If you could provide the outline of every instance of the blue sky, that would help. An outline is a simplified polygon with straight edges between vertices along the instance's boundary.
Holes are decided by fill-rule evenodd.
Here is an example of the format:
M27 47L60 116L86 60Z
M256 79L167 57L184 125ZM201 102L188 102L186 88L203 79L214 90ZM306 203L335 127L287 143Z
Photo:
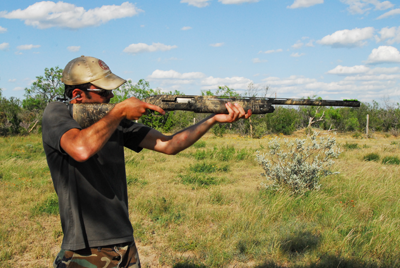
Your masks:
M286 97L303 97L316 95L328 99L356 98L362 101L383 100L400 101L400 5L399 1L365 0L183 0L166 1L153 0L129 2L116 0L76 1L61 2L17 0L0 2L0 86L3 96L23 98L24 88L29 87L37 75L42 75L46 67L64 67L71 59L84 55L100 58L109 65L113 73L136 82L140 79L146 79L152 87L167 91L178 90L187 94L201 94L201 90L213 90L225 85L243 94L250 87L262 90L269 86L269 96Z

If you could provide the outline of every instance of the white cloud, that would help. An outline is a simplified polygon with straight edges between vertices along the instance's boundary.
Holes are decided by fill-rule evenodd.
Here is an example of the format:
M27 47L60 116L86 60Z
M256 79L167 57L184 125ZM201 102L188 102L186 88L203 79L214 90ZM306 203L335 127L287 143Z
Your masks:
M25 89L22 87L16 87L12 90L17 91L21 91Z
M266 60L262 60L258 58L255 58L251 61L254 63L263 63L268 61Z
M377 48L372 50L372 51L368 58L367 63L371 64L388 63L400 63L400 53L398 49L394 47L390 46L380 46Z
M214 44L210 44L210 46L215 47L220 47L224 45L224 43L216 43Z
M34 26L40 29L55 27L75 29L92 26L98 26L114 19L129 17L139 14L143 10L137 9L135 5L128 2L124 2L120 6L114 5L105 5L98 8L91 9L86 11L83 7L78 7L73 4L67 3L61 1L56 3L51 1L42 1L29 6L23 10L20 9L9 12L4 11L0 12L0 17L10 19L19 19L24 21L26 25Z
M365 45L367 40L373 38L374 28L372 27L366 27L361 29L357 28L350 30L347 29L343 30L337 31L331 35L328 35L317 41L320 44L335 47L360 47Z
M9 48L9 43L4 43L6 42L0 44L0 50L4 50Z
M310 47L314 47L314 43L313 45L314 40L310 40L305 46Z
M223 4L236 4L251 3L255 3L260 1L258 0L218 0L218 2L221 2Z
M392 10L387 12L378 17L377 19L381 19L386 18L391 16L400 15L400 9L394 9Z
M284 50L280 49L275 49L277 50L269 50L262 52L264 51L260 51L259 53L263 53L268 54L281 52Z
M375 10L385 10L394 7L394 3L393 5L390 1L385 1L381 2L377 0L341 0L341 2L346 4L349 5L348 10L350 13L355 14L363 14L371 10L371 5L375 7Z
M15 81L16 83L16 79L9 79L8 82L14 83Z
M7 32L7 28L1 27L0 25L0 33L3 33Z
M80 50L80 46L70 46L66 48L71 52L78 52Z
M152 74L147 77L150 79L201 79L205 77L204 73L198 72L180 73L176 71L172 70L166 71L158 70L157 68Z
M270 77L263 79L263 82L265 82L269 85L274 86L286 86L303 85L316 82L318 80L314 79L306 78L302 76L297 76L293 75L287 78L283 79L282 79L275 77Z
M192 27L188 26L184 26L186 27L182 27L181 30L185 30L184 31L192 29Z
M291 57L300 57L305 55L305 53L300 53L302 54L297 53L293 53L292 52Z
M380 37L376 36L377 43L378 42L385 41L386 39L387 44L391 45L395 43L400 43L400 26L398 27L384 28L383 27L379 33L380 35Z
M304 45L301 41L297 41L293 46L292 44L292 48L293 48L297 49L302 47Z
M38 48L41 46L39 45L34 45L31 44L27 45L21 45L16 48L19 50L30 50L34 48Z
M123 50L123 52L131 54L135 54L147 52L163 51L167 51L178 47L175 45L172 46L163 44L161 43L153 43L152 45L148 45L144 43L139 43L137 44L132 44L127 47Z
M237 77L215 78L211 76L202 80L201 83L203 85L202 89L216 88L219 86L228 86L229 88L238 89L247 89L249 83L252 83L253 81L247 78L243 77Z
M205 7L209 5L209 3L207 3L211 0L181 0L180 3L188 3L188 5L191 5L196 7L201 8Z
M316 5L316 4L320 4L324 3L324 0L295 0L293 4L291 6L287 6L287 8L295 9L296 8L304 8Z
M345 75L350 75L364 73L366 73L371 69L363 65L359 65L350 67L338 65L338 66L331 70L326 73L330 74Z

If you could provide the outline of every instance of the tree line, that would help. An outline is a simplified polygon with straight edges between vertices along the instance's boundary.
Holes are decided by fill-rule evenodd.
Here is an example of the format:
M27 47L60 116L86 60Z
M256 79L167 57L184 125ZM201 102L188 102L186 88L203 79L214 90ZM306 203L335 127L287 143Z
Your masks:
M288 107L277 106L274 113L263 115L254 115L248 120L241 120L232 124L221 124L213 127L212 132L218 136L222 136L226 133L231 133L258 138L270 133L281 133L285 135L291 135L295 130L317 128L342 132L352 131L357 132L365 132L367 121L367 115L369 115L369 131L380 131L389 132L397 137L400 126L400 105L387 102L383 104L374 101L370 103L362 103L360 108L310 107L312 106ZM25 88L24 99L20 100L14 97L4 98L0 89L0 136L36 133L41 131L41 122L43 111L49 102L64 99L64 85L61 81L62 69L56 68L45 68L43 76L38 76L29 88ZM203 119L208 115L181 111L172 111L162 115L149 114L142 117L139 122L164 132L173 132L189 126ZM148 81L141 79L136 83L129 81L113 92L115 96L110 102L117 103L131 97L142 99L152 95L164 94L185 95L180 91L168 92L162 92L158 89L152 89ZM226 86L222 86L214 91L210 90L201 92L205 95L211 95L229 97L241 97L236 91ZM260 90L250 83L247 91L241 96L249 97L260 96L266 97L268 93L268 87Z

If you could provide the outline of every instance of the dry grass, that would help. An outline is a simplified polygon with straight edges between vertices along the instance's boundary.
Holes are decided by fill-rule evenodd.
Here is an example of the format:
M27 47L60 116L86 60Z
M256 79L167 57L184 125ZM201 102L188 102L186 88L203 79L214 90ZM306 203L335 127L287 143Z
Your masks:
M333 169L341 174L322 179L322 190L295 197L288 192L273 193L265 191L260 185L262 168L255 162L255 151L267 145L269 137L259 140L255 140L233 136L218 138L208 135L204 137L205 147L192 147L176 156L166 156L149 151L138 154L127 151L126 156L130 213L141 258L144 267L377 267L399 267L400 223L400 166L364 161L363 157L369 153L377 153L381 157L398 155L400 151L400 140L375 133L373 139L356 139L350 135L338 134L337 140L344 150ZM35 135L27 137L0 138L1 148L0 159L0 267L37 267L51 267L51 263L61 244L62 234L58 215L52 213L54 191L44 155L41 151L41 137ZM215 172L195 172L189 167L201 162L206 167L216 167ZM235 148L227 161L221 161L224 152L221 148L228 150L230 145ZM206 160L196 160L196 151L207 151ZM301 131L288 138L302 138L306 135ZM358 149L345 149L345 144L357 144ZM238 161L239 151L245 157ZM193 179L183 184L185 178ZM227 165L228 171L222 168Z

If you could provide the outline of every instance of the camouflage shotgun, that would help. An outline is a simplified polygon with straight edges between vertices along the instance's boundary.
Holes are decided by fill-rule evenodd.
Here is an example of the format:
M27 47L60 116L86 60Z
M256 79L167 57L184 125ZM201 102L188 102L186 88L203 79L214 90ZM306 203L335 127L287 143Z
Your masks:
M356 100L330 100L308 99L274 98L242 97L231 97L205 96L183 95L155 95L144 99L143 101L160 107L166 111L173 111L177 110L192 111L196 113L204 113L227 114L228 112L225 106L226 102L236 103L240 104L246 112L250 109L253 114L261 114L272 113L275 109L273 105L290 105L321 106L352 107L360 107L360 102ZM116 104L74 104L69 107L74 119L84 128L89 126L96 122L108 113Z

